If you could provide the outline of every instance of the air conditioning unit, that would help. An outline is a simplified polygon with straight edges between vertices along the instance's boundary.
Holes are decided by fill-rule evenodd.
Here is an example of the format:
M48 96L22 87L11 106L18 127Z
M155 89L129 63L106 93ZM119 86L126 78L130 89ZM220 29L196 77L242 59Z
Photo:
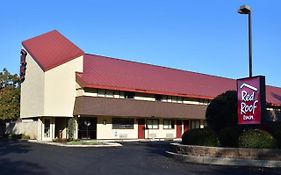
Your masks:
M166 138L174 138L174 134L172 133L166 133Z
M127 139L128 138L128 134L119 134L119 138L122 139Z

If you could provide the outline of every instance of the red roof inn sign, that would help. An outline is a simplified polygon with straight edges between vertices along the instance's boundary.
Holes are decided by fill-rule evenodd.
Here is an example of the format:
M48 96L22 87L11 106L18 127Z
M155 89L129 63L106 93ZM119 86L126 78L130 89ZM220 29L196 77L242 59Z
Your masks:
M265 109L266 111L265 104L265 77L263 76L257 76L255 77L239 79L237 81L237 95L238 103L237 107L238 111L237 110L238 118L238 124L260 124L262 119L263 114L265 114Z

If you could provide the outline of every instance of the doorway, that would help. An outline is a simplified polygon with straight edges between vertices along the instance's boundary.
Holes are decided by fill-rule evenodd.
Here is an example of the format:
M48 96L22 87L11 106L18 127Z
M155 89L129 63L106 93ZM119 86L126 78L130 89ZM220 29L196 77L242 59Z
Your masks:
M66 138L66 130L65 132L66 127L67 123L66 125L67 121L66 118L58 117L56 118L55 119L55 138L62 139L62 138Z
M145 139L145 119L138 119L138 139Z
M96 139L97 131L97 118L95 117L82 117L78 119L78 138L81 139Z
M184 127L184 132L185 132L189 130L189 120L185 120L183 121Z
M54 137L54 122L53 118L49 117L44 117L42 123L43 121L42 134L42 140L49 141L51 141Z
M182 120L176 120L176 138L181 138L182 136Z

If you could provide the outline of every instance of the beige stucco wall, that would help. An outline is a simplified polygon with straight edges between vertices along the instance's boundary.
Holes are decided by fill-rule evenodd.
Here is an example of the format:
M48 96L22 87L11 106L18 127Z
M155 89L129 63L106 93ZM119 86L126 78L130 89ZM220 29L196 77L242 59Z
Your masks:
M146 139L163 138L176 138L176 125L174 125L174 129L164 129L163 126L163 119L159 119L159 129L146 129L145 132L145 137Z
M45 73L45 86L44 91L45 95L44 102L44 116L65 117L72 117L73 115L74 104L76 95L76 81L75 72L83 72L83 56L80 57L61 65L46 72Z
M103 116L97 118L97 139L137 139L138 137L138 125L135 119L134 124L134 129L112 129L112 117L103 117ZM106 122L106 124L103 124L104 119Z
M137 121L135 118L134 123L134 129L112 129L112 117L99 116L98 118L97 116L97 139L138 139L138 126ZM176 138L176 124L174 129L164 129L163 126L163 119L159 119L159 129L145 129L145 138L148 139L153 139L158 138L156 139L169 138ZM105 125L103 121L107 121Z
M21 121L12 122L8 123L6 123L6 134L23 134L30 137L30 139L37 139L38 137L38 131L37 133L38 125L38 121L30 119L25 119Z
M43 71L30 55L31 54L27 54L26 59L26 64L27 62L26 69L25 78L24 82L21 83L21 98L20 113L20 117L23 118L40 116L44 115L44 73Z

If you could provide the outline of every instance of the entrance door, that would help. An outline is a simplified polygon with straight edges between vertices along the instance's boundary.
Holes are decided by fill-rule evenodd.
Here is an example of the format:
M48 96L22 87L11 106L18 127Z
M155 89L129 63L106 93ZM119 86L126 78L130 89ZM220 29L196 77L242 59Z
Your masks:
M42 140L49 141L51 141L53 138L53 122L52 118L43 118L43 136Z
M183 121L184 125L184 131L185 133L188 129L189 131L189 120L185 120Z
M176 120L176 136L177 138L181 138L182 134L182 120Z
M138 119L138 139L145 139L145 119Z
M96 139L97 118L93 117L80 117L78 120L78 138L81 139Z

